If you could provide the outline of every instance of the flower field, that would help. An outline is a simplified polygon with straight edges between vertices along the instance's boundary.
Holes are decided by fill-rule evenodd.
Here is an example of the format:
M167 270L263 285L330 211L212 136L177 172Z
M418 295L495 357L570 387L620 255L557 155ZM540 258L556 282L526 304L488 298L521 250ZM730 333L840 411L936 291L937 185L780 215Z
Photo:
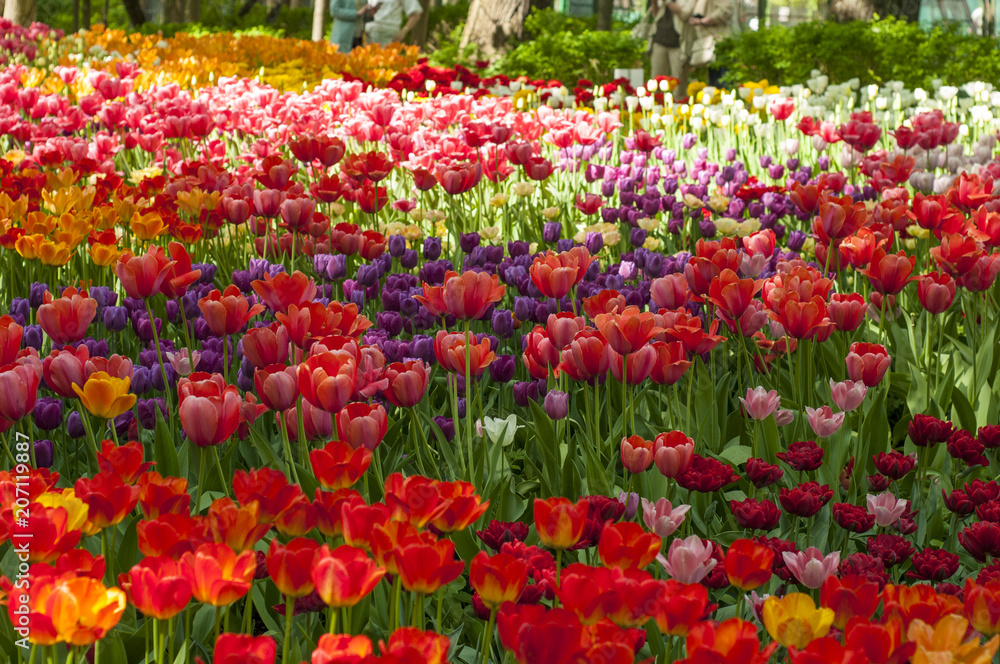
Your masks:
M621 82L526 81L431 67L413 49L368 47L344 56L325 44L232 35L147 37L102 30L71 36L3 24L0 106L0 534L0 660L41 664L497 663L546 664L721 663L988 664L1000 649L1000 351L1000 228L999 91L986 82L921 90L831 83L821 74L790 88L752 81L731 92L659 79L635 90Z

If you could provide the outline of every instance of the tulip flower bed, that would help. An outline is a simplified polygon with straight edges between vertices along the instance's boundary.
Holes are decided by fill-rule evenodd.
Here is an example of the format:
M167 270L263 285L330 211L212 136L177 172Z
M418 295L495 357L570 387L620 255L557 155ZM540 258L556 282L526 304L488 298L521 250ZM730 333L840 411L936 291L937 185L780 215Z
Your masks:
M827 85L820 77L791 89L752 84L731 93L693 87L692 104L674 104L659 82L631 95L609 90L585 110L566 94L528 112L528 95L451 94L420 98L340 78L297 94L236 77L188 89L120 60L112 67L7 68L0 73L0 262L0 455L0 591L8 619L0 620L0 650L9 661L122 663L589 662L989 662L1000 647L1000 539L998 324L1000 209L994 91L984 84L924 91Z

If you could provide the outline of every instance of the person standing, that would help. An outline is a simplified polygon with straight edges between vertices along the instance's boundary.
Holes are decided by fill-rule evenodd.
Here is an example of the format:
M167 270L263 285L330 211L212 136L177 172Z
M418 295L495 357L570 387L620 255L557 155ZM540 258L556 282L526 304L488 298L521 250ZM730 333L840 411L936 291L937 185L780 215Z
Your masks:
M717 88L721 86L721 79L725 72L724 68L714 66L716 44L730 33L730 26L734 12L734 0L695 0L694 4L686 7L678 6L679 17L694 29L686 59L691 68L708 66L708 84Z
M330 0L330 12L333 18L330 36L330 41L338 46L338 52L346 54L352 50L357 21L365 12L365 7L359 8L356 0Z
M422 16L423 10L419 0L370 0L364 12L372 19L365 25L365 30L370 42L386 45L395 42L401 42L417 24ZM401 26L404 16L407 18L405 25Z
M678 18L683 8L676 2L661 0L662 4L657 7L657 0L652 0L651 10L654 14L650 48L651 76L672 76L680 81L675 89L684 97L686 87L685 42L691 32L686 23Z

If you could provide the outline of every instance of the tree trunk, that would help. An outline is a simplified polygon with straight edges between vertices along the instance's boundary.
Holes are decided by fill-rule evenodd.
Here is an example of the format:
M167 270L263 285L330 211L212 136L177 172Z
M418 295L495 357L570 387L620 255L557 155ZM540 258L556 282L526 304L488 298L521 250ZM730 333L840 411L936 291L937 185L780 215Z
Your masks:
M200 23L201 0L186 0L185 15L185 22L190 23Z
M184 10L185 12L184 0L164 0L163 5L163 19L164 23L175 24L184 22ZM89 0L84 0L84 2L89 2Z
M612 26L612 21L614 4L614 0L598 0L596 23L596 30L610 31Z
M530 6L529 0L472 0L460 44L461 49L472 43L479 46L485 56L492 57L512 39L518 39L522 36L523 24Z
M324 26L326 15L326 9L327 7L326 0L313 0L314 4L313 9L312 34L312 41L318 42L324 40Z
M3 17L18 25L27 26L35 20L36 14L36 0L5 0L3 7Z
M80 0L73 0L72 10L73 18L72 26L73 26L72 30L74 34L78 32L80 28Z
M90 30L91 26L91 0L82 0L81 7L81 22L83 30Z
M420 0L421 4L422 12L421 16L412 33L413 38L412 41L422 49L426 46L428 37L429 16L431 3L430 0Z
M123 0L124 7L129 17L130 23L133 27L138 27L147 21L146 16L142 6L139 0ZM74 1L78 3L78 0Z

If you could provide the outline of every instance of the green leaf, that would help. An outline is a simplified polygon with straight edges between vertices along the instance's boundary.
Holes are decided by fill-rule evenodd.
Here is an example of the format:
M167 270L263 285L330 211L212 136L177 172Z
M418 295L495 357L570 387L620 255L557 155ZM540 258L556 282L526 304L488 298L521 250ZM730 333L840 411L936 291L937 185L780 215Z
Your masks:
M726 461L735 467L743 464L752 456L752 451L750 447L737 444L733 445L731 440L729 445L719 453L718 457Z
M960 390L954 390L952 397L952 405L961 428L969 432L977 432L976 417L971 405L964 393Z
M172 430L165 422L159 408L154 408L155 415L154 458L157 464L156 469L162 476L180 476L180 464L175 443L171 436Z

